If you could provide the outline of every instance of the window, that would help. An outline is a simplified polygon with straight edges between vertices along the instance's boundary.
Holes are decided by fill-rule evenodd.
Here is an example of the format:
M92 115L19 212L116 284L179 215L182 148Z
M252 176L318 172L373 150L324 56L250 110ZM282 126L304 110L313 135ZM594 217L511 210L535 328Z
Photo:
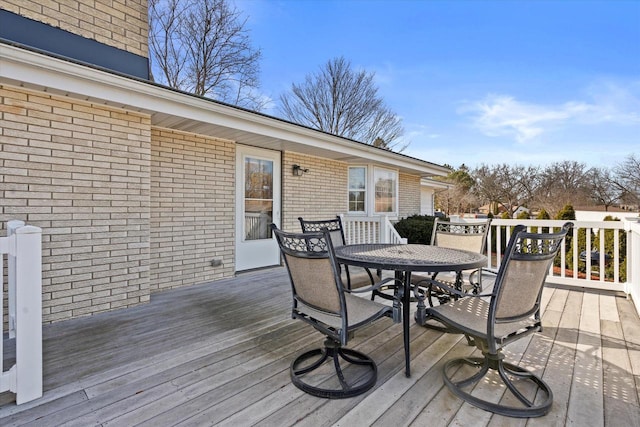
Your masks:
M397 185L398 181L397 176L397 172L390 170L378 168L374 168L374 175L375 197L375 213L391 213L396 212L397 200Z
M245 202L245 240L271 239L271 234L270 223L273 222L273 161L249 157L245 157L244 165L245 177L244 181L245 185L244 204Z
M348 208L349 212L366 212L366 167L350 167L349 169Z

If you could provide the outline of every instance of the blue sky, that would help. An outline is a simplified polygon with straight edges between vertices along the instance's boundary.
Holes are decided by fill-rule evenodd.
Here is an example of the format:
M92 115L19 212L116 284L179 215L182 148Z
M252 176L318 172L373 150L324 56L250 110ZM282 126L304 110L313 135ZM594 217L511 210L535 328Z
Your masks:
M379 92L392 110L402 117L409 148L403 153L432 162L454 166L504 163L542 166L556 161L575 160L594 166L612 167L631 153L640 154L640 0L574 1L513 1L325 0L236 0L236 6L248 16L247 24L254 45L262 49L261 82L263 94L273 99L333 58L343 56L351 61L353 68L375 72Z

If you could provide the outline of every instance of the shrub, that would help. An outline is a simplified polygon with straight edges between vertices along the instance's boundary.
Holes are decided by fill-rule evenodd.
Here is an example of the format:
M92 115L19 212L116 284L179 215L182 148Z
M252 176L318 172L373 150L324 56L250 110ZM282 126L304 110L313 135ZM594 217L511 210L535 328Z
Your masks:
M408 239L408 243L419 244L430 244L434 221L435 221L435 217L426 215L412 215L398 221L394 226L401 236Z
M541 209L537 216L536 215L536 219L544 220L551 219L550 215L548 213L545 209Z

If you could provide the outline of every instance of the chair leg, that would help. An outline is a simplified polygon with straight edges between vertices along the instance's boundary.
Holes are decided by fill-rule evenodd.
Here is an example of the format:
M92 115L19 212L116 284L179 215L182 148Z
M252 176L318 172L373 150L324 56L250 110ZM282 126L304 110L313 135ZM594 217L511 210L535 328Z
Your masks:
M292 382L296 387L307 393L318 397L334 399L352 397L366 392L375 385L377 378L377 367L374 361L364 354L348 348L342 348L338 342L327 338L324 348L311 350L301 354L291 363L290 372ZM313 377L310 382L305 376L323 367L323 365L327 365L324 373L331 372L330 379L323 375L321 382L316 380L317 384L311 384ZM337 379L338 387L334 387ZM358 366L362 367L360 369L354 368ZM329 383L326 387L322 385Z
M485 353L483 358L461 358L452 360L446 363L443 369L443 377L445 383L451 392L468 403L487 411L510 417L522 418L539 417L545 415L550 411L553 399L553 394L549 386L540 378L523 368L504 361L502 352L498 350L498 354L493 355ZM522 406L508 406L490 402L473 395L473 388L485 378L490 371L497 371L499 377L509 392L520 402ZM525 382L535 384L537 393L532 396L544 399L537 404L532 400L528 399L515 384ZM452 376L457 369L465 365L476 368L477 372L461 380L453 380ZM462 390L470 387L469 391ZM515 376L515 381L510 378Z
M483 290L482 285L482 269L478 269L471 272L469 276L469 282L472 287L472 293L476 295L480 294ZM474 275L478 275L478 280L474 282Z

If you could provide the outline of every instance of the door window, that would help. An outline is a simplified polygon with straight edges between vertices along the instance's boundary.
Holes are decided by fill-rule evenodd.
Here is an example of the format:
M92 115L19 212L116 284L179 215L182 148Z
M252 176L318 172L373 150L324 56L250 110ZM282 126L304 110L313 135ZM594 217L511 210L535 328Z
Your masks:
M244 240L250 240L271 239L271 230L269 226L273 221L273 161L249 157L245 157L245 176L244 209L245 212L244 229Z

